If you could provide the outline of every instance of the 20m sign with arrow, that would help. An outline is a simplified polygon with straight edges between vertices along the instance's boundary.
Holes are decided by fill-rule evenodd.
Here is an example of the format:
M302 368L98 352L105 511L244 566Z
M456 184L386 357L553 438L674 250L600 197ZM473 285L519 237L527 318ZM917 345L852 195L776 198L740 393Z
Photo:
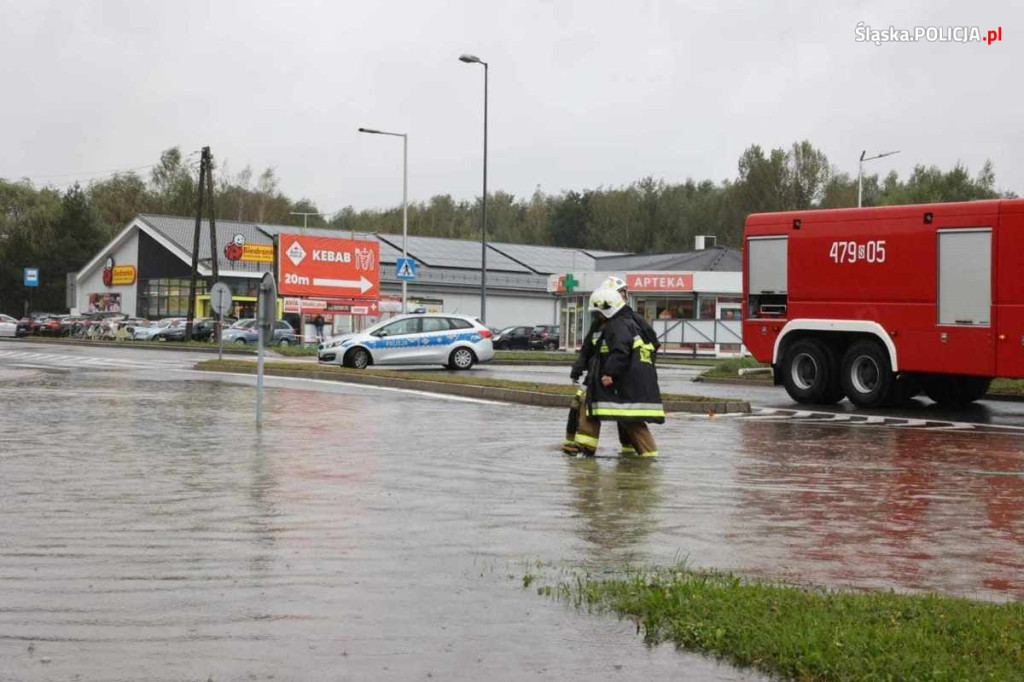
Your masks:
M379 242L366 240L350 240L294 234L280 234L279 239L279 291L281 295L308 297L379 299Z

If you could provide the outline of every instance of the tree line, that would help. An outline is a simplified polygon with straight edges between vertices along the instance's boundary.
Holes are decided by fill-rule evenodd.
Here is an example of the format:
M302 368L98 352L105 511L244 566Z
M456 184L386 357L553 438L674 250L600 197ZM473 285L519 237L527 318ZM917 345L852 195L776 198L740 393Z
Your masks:
M647 177L624 186L548 194L539 189L524 198L500 190L488 194L487 237L494 241L645 253L691 250L696 234L716 235L720 244L740 246L744 219L749 213L856 206L858 189L856 176L839 170L807 140L770 150L752 144L739 158L736 177L720 181L691 179L678 183ZM64 189L51 186L36 187L30 180L0 180L0 311L21 315L27 292L22 285L22 267L40 267L42 284L32 293L34 310L65 310L65 275L79 269L140 212L182 216L195 215L199 160L174 148L164 151L146 178L133 170ZM997 190L993 165L988 161L975 176L959 163L949 170L919 164L905 180L893 171L884 177L874 174L863 177L863 205L868 206L974 200L1014 195ZM295 212L319 213L315 203L307 198L293 199L283 193L273 167L256 174L249 166L233 174L227 165L215 169L215 208L218 219L301 226L303 218ZM481 199L456 199L446 193L409 205L409 232L414 235L474 239L480 235ZM308 216L309 225L372 233L401 233L402 207L362 210L349 206L331 216Z

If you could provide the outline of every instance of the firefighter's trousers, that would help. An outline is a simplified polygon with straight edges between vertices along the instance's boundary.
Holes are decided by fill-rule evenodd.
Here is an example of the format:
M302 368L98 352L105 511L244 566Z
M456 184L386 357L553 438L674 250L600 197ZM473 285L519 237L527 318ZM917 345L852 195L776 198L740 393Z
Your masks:
M567 452L582 452L586 454L595 454L598 445L602 423L586 414L586 390L579 387L572 402L563 449ZM616 422L620 446L620 455L631 456L657 457L658 453L656 444L646 424L642 422Z

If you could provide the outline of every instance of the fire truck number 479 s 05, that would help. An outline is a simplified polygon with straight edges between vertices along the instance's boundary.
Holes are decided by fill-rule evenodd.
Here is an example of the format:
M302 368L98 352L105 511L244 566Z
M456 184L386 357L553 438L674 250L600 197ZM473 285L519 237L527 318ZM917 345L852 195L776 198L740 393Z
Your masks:
M773 364L776 383L782 383L792 398L800 403L831 404L845 397L860 408L902 404L921 392L942 405L963 406L985 395L993 377L1024 378L1024 199L957 203L757 214L747 218L744 239L744 343L757 360Z

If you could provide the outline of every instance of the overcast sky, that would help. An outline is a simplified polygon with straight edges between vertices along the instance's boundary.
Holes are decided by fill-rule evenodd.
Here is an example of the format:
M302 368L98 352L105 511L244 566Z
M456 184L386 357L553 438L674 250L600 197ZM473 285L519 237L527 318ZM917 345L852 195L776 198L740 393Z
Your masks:
M64 185L80 174L153 164L162 150L179 144L186 153L207 144L230 169L275 167L287 195L311 197L323 211L393 205L401 201L401 140L357 134L359 125L410 133L410 200L446 193L465 199L481 194L483 68L457 61L464 51L490 62L489 188L517 194L623 185L649 174L670 181L735 178L737 158L747 145L784 146L807 137L843 170L856 175L858 154L900 149L902 154L870 164L871 171L906 173L917 163L949 167L960 159L973 173L992 158L1000 187L1024 194L1021 65L1024 61L1024 2L882 1L856 3L794 2L489 1L185 1L0 0L0 67L4 95L0 100L0 176ZM860 20L873 27L955 26L1004 27L999 44L867 44L854 41Z

